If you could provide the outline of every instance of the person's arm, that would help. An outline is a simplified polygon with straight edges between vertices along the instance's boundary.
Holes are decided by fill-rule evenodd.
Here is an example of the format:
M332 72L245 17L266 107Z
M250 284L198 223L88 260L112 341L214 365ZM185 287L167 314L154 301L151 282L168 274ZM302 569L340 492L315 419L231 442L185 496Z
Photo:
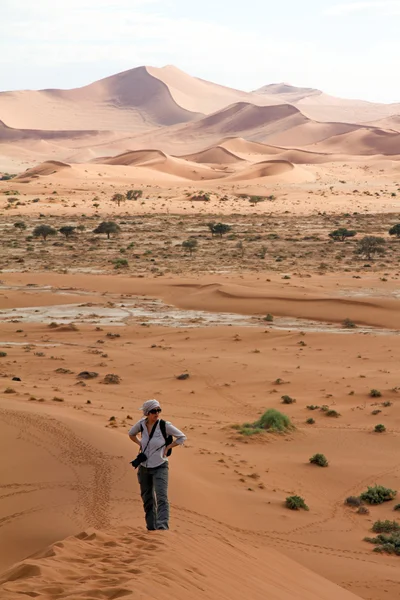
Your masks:
M141 446L141 442L138 438L137 436L141 430L140 425L141 425L141 421L140 421L134 425L129 431L128 434L131 441L138 445L140 448Z
M179 445L182 445L186 440L187 439L184 433L175 427L169 422L166 422L166 432L168 436L171 435L175 438L174 441L165 448L164 455L166 455L169 449L171 449Z

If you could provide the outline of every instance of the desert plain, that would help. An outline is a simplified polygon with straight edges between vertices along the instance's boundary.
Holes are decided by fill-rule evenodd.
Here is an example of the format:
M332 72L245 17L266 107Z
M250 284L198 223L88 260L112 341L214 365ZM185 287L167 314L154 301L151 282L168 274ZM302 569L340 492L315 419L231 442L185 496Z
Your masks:
M332 98L316 90L276 83L247 94L189 76L174 67L140 67L75 90L0 92L0 199L2 251L0 261L0 597L8 600L35 597L45 600L180 598L306 600L396 600L400 592L400 557L365 541L378 520L400 524L397 497L381 504L349 503L375 484L400 492L400 381L398 370L400 343L400 236L393 229L400 221L400 106ZM146 533L136 473L129 463L137 453L126 432L140 417L139 406L149 397L161 401L164 416L187 434L186 446L174 450L170 463L171 531ZM270 408L286 414L293 425L285 433L252 430L252 425ZM302 497L309 510L288 510L287 497ZM322 453L330 464L322 469L308 459ZM370 247L362 241L370 237L380 240ZM343 228L349 235L329 235Z

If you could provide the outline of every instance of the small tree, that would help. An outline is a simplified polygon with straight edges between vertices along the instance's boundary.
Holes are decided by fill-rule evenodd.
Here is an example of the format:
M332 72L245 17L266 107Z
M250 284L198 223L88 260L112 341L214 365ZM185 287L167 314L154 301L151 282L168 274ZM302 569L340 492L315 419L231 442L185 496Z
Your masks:
M373 256L377 254L381 255L384 254L385 241L384 238L373 236L364 236L358 243L356 251L356 254L363 256L368 260L372 260Z
M93 232L93 233L98 234L106 234L108 239L110 239L110 234L118 234L121 230L121 229L117 223L113 222L103 222L98 225L98 226Z
M26 230L27 228L26 224L22 221L17 221L19 222L14 223L14 227L20 231Z
M388 231L389 235L398 237L399 239L400 237L400 224L396 224Z
M120 206L121 202L125 201L126 200L126 196L122 195L124 194L117 193L112 197L112 201L117 203L118 206Z
M230 225L225 224L221 223L215 223L217 224L213 224L213 228L212 229L210 228L212 232L222 238L223 235L227 233L232 229Z
M126 194L126 199L129 200L137 200L143 196L143 191L141 190L129 190Z
M345 228L339 228L339 229L332 231L329 235L329 237L335 241L338 241L343 242L348 238L354 237L357 233L357 232L353 230L349 230Z
M71 237L74 233L76 228L75 226L62 226L58 231L67 238Z
M198 241L194 238L188 238L190 239L183 241L182 246L184 250L189 252L190 256L192 256L193 252L197 250L198 245Z
M33 236L36 237L42 237L45 242L48 236L54 236L58 233L55 229L48 225L43 224L43 225L36 226L34 230L33 231Z

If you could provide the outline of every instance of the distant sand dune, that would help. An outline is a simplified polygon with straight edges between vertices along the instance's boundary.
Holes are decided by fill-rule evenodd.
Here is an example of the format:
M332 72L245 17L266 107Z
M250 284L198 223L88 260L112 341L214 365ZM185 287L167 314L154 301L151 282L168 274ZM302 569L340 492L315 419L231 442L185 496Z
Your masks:
M186 160L199 163L213 164L235 164L244 160L232 152L222 146L215 146L198 153L193 154L179 157Z

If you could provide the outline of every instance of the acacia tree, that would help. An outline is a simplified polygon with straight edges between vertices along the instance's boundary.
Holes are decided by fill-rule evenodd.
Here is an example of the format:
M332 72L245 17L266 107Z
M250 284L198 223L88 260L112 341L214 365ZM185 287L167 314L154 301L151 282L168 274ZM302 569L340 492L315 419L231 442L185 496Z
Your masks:
M26 230L27 228L26 224L22 221L17 221L19 222L14 223L14 227L20 231Z
M143 191L141 190L129 190L126 194L126 199L129 200L137 200L143 196Z
M42 237L45 242L49 236L54 236L58 233L55 229L48 225L43 224L35 227L33 231L33 237Z
M98 225L98 226L93 232L93 233L98 234L106 234L108 239L110 239L110 234L118 234L121 230L121 229L117 223L113 222L103 222Z
M62 226L58 231L67 238L71 237L74 233L76 228L75 226Z
M398 237L399 239L400 237L400 224L395 224L389 231L389 235Z
M112 197L112 201L117 203L118 206L120 206L121 202L125 201L126 200L126 196L122 195L124 194L117 193Z
M357 233L357 232L353 230L349 230L346 228L340 228L336 230L335 230L330 233L329 232L329 237L335 241L338 241L343 242L348 238L354 237Z
M222 238L223 235L227 233L232 229L230 225L222 223L215 223L217 224L212 224L212 229L210 228L212 232Z
M364 236L358 243L356 251L356 254L363 256L368 260L372 260L373 256L377 254L381 255L384 254L385 243L385 239L381 237L371 236Z

